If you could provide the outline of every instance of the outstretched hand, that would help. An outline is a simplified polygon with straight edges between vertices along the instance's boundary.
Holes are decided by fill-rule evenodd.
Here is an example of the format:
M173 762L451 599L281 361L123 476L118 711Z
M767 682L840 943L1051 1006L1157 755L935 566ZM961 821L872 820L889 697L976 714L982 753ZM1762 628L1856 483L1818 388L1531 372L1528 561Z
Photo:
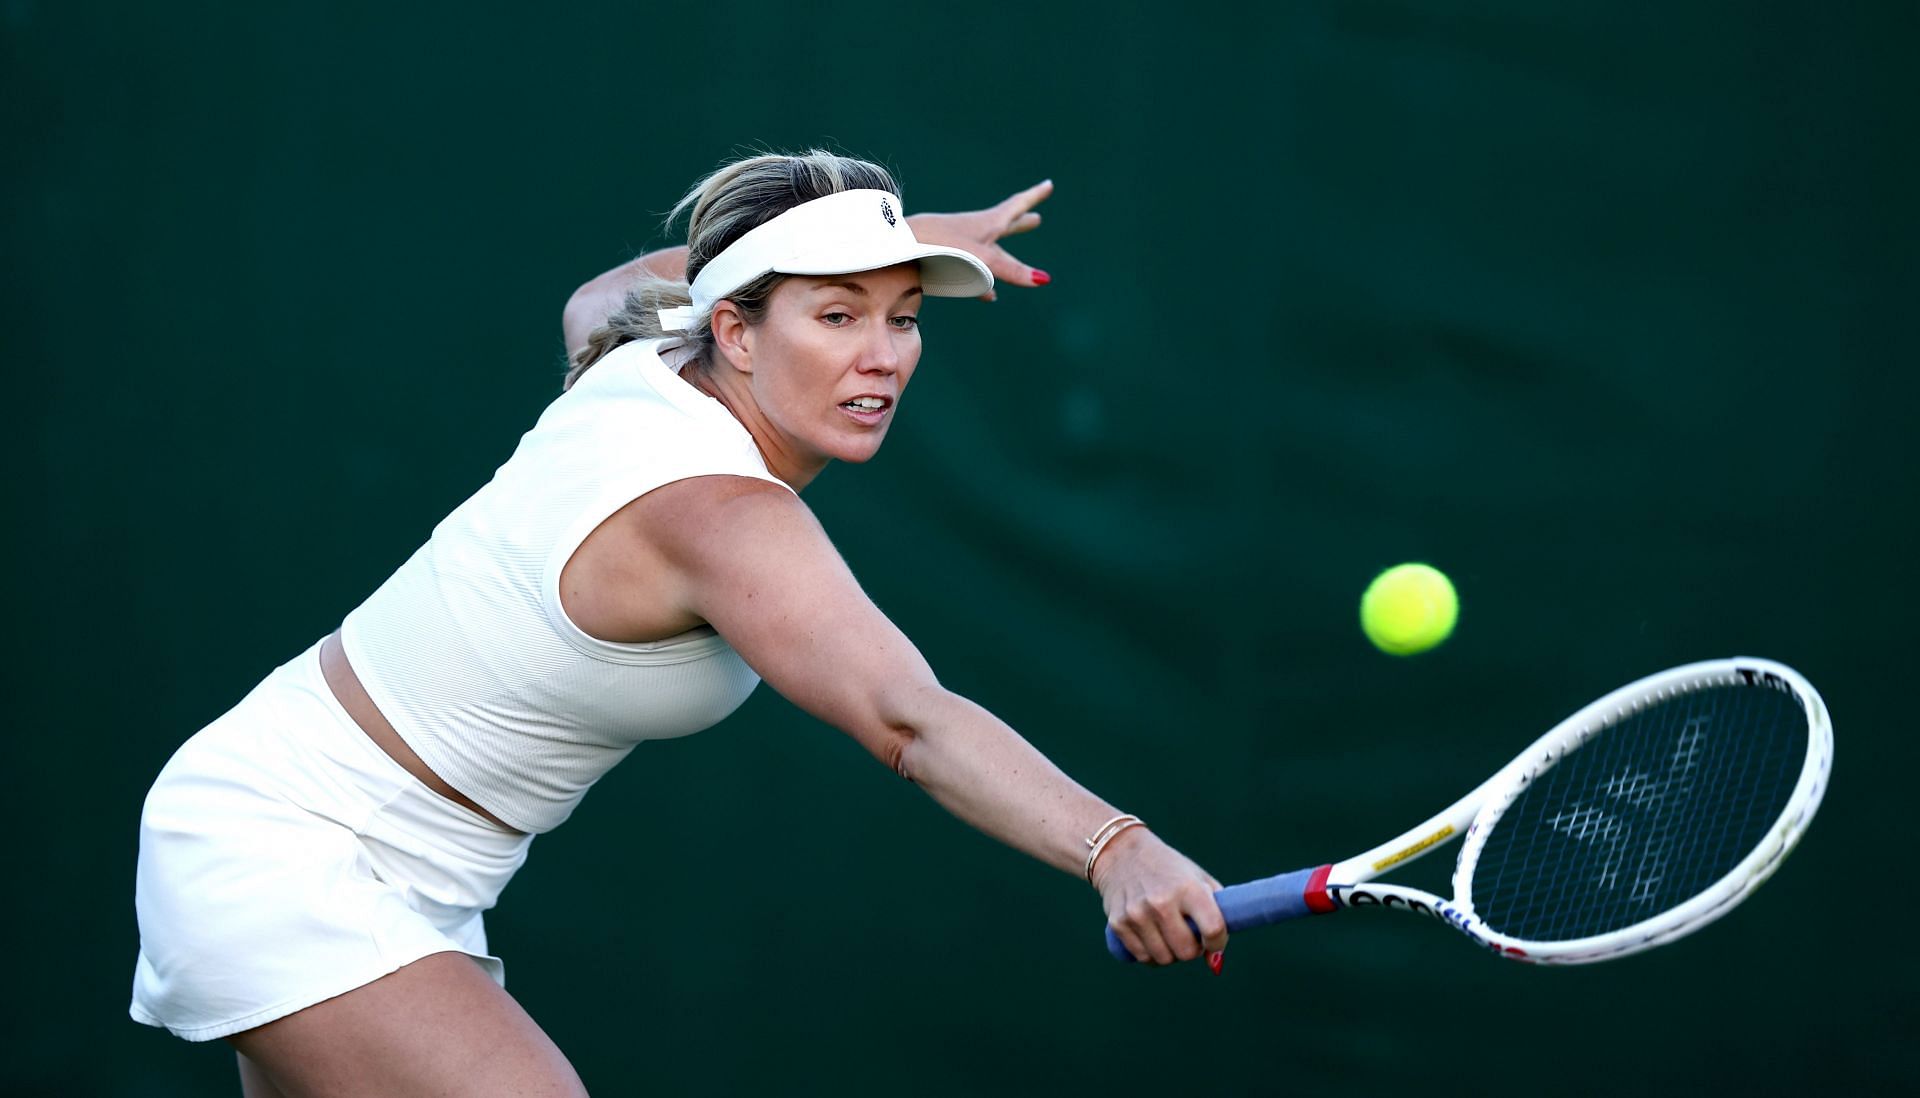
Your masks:
M1209 966L1219 973L1219 955L1227 943L1227 927L1213 895L1222 887L1218 881L1142 826L1122 833L1095 865L1093 882L1101 894L1110 926L1138 962L1164 965L1208 955Z
M1048 284L1050 277L1046 272L1027 265L1007 251L1000 243L1005 237L1029 231L1041 225L1041 215L1033 209L1053 192L1053 182L1047 180L1013 194L992 207L971 212L918 214L908 218L916 236L920 241L964 249L986 264L996 281L1031 287ZM992 301L996 295L990 290L981 299Z

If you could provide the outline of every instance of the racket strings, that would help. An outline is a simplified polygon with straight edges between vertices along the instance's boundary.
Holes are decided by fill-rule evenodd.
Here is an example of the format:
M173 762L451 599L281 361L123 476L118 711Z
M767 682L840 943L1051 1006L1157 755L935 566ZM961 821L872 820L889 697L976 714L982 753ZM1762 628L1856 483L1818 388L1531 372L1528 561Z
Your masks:
M1723 879L1763 840L1785 808L1805 759L1808 733L1804 710L1790 692L1763 686L1708 685L1658 700L1602 729L1524 787L1494 825L1470 870L1472 904L1490 928L1514 938L1545 942L1585 938L1630 927L1677 906Z

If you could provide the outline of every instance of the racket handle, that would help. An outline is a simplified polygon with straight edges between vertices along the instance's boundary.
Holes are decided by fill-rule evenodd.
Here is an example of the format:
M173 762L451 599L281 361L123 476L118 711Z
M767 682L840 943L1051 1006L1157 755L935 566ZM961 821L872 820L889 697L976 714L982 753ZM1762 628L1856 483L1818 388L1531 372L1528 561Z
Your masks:
M1322 865L1227 887L1214 894L1230 933L1333 910L1334 905L1325 898L1324 887L1330 866ZM1134 962L1132 954L1121 942L1112 927L1106 929L1107 948L1118 961ZM1198 933L1190 918L1187 923Z

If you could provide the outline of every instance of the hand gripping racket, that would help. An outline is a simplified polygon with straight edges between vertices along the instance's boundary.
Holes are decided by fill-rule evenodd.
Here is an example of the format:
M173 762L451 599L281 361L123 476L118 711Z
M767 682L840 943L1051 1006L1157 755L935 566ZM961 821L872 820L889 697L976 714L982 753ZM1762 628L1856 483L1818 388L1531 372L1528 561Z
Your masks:
M1727 913L1775 871L1797 842L1820 804L1831 766L1834 739L1825 705L1811 685L1793 669L1764 659L1734 658L1676 667L1618 689L1573 714L1460 801L1404 834L1348 860L1224 888L1215 895L1231 932L1348 908L1393 908L1433 917L1502 956L1533 963L1572 964L1614 959L1675 940ZM1380 873L1417 858L1464 833L1449 900L1405 886L1369 883ZM1133 960L1109 926L1108 949L1121 960Z

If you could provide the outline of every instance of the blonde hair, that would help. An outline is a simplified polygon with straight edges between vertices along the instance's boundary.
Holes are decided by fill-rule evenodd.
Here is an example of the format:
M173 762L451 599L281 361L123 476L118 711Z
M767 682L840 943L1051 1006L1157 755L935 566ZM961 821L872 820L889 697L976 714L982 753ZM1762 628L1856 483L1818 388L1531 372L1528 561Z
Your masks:
M695 185L668 213L665 224L671 225L684 211L689 216L685 282L643 277L630 287L622 304L589 337L587 344L575 355L564 383L569 388L594 363L621 344L668 335L659 322L658 310L691 304L689 285L704 266L745 233L799 204L847 190L874 189L900 193L888 170L871 162L811 149L801 154L761 154L725 165ZM762 276L728 295L751 325L764 318L768 296L787 276L775 273ZM695 354L688 366L703 368L711 361L713 338L708 317L699 317L694 328L680 334Z

